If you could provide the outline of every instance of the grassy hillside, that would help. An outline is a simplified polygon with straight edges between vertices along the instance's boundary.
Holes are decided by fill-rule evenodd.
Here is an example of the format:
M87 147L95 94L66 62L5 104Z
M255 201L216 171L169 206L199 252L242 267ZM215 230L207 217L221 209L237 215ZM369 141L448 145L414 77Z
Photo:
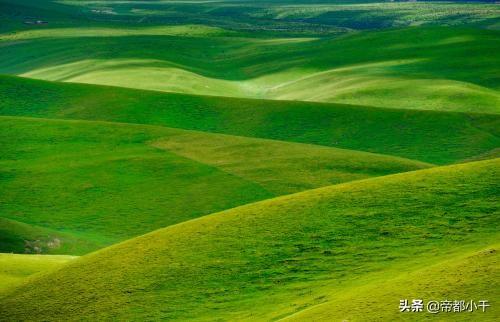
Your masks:
M1 207L5 212L0 217L0 252L10 252L22 254L81 254L100 248L102 244L96 241L74 234L61 232L54 229L47 228L21 222L5 218L6 217L15 217L9 209L13 208L12 204L7 204ZM0 182L7 187L11 187L3 177ZM9 202L7 195L1 201ZM2 166L5 163L0 160ZM3 193L6 189L0 189ZM23 206L28 207L28 204Z
M0 76L0 115L9 115L113 121L159 125L171 127L314 144L400 156L436 164L450 163L476 156L499 147L499 116L495 115L385 109L348 105L279 101L251 100L232 98L209 97L162 93L98 86L54 83L6 76Z
M162 137L162 129L157 130L128 125L43 120L2 118L1 142L2 148L2 197L1 212L3 217L27 224L51 229L91 241L91 246L106 245L162 227L202 215L273 196L257 184L226 173L216 168L184 158L169 152L156 149L145 144L149 139ZM75 248L77 254L88 251L88 247ZM48 248L47 252L57 251Z
M396 108L499 113L500 100L498 71L499 31L495 30L449 27L425 27L352 33L338 37L275 37L241 33L210 25L117 25L104 22L98 25L83 23L77 26L57 27L39 27L0 34L0 73L20 75L34 78L57 81L88 83L192 94L344 103ZM492 13L500 17L500 12L491 8Z
M179 132L177 134L152 142L153 146L164 149L196 161L213 166L224 171L258 184L274 194L278 195L297 192L328 185L382 175L426 168L431 165L416 161L394 157L312 145L215 134L211 134L204 132Z
M34 27L24 24L25 21L39 19L39 20L50 21L51 26L55 27L59 27L71 25L80 25L85 22L82 16L77 14L77 11L71 8L66 7L49 0L34 1L32 0L0 0L0 32L9 32L23 30L28 30ZM64 10L64 8L69 9L71 10Z
M66 266L55 274L44 276L6 294L0 300L0 314L5 320L46 319L134 319L139 320L174 319L181 320L238 319L267 320L285 317L311 306L332 300L331 294L341 294L368 283L383 282L399 274L412 280L419 280L419 270L428 267L430 273L437 274L432 265L448 260L459 261L458 266L444 263L442 267L465 267L463 272L474 272L472 279L460 279L465 288L472 283L480 283L464 295L474 299L485 294L492 295L493 287L483 294L485 279L478 274L496 267L489 259L460 259L467 254L498 243L498 173L500 159L485 161L430 169L337 185L248 205L162 229L83 257ZM397 308L402 292L411 295L429 280L422 279L416 286L399 286L406 291L391 293L390 289L377 290ZM456 272L450 272L440 285L455 289ZM445 296L442 290L427 290L422 296ZM363 318L377 317L380 312L368 307Z
M500 158L500 148L496 148L494 149L493 149L484 153L474 157L463 161L464 162L475 161L491 159L496 158Z
M49 272L76 258L72 256L50 255L31 255L9 254L4 254L0 253L0 294L16 287L27 281L27 278L41 272Z
M51 120L27 118L0 117L0 169L1 221L0 249L4 251L79 254L163 227L232 207L288 193L364 178L425 168L431 165L401 158L302 144L224 136L149 126L96 122ZM200 145L193 145L193 140L203 144L206 149L220 149L219 154L207 155ZM259 151L269 151L264 157Z
M7 23L10 28L19 27L23 20L17 14L20 7L33 16L44 19L55 25L100 24L106 23L124 26L139 26L157 24L176 24L203 23L245 32L287 35L329 35L358 30L376 29L406 26L435 25L469 25L493 28L498 24L498 8L492 3L434 2L418 3L365 0L334 1L330 0L309 1L299 0L277 1L261 0L252 2L237 0L226 0L214 2L186 1L84 1L65 0L61 1L47 0L1 0L3 17L2 23Z
M456 313L442 312L438 314L422 313L407 313L401 314L398 309L398 299L405 299L423 299L425 304L429 301L450 301L467 299L466 302L473 300L477 303L483 299L497 299L499 295L499 282L500 272L498 263L499 259L499 245L497 244L480 251L459 255L455 258L412 272L402 274L395 278L368 284L355 288L351 292L332 294L328 302L304 310L279 321L365 321L367 317L379 320L400 321L431 321L439 320L452 321L497 321L500 316L500 310L494 306L486 308L484 313L480 307L475 313L469 312ZM493 300L489 300L491 305Z
M305 0L125 0L0 0L0 322L27 321L424 321L500 321L499 215L500 123L500 6L493 1ZM431 301L490 301L487 312L444 313L400 313L398 307L401 299Z

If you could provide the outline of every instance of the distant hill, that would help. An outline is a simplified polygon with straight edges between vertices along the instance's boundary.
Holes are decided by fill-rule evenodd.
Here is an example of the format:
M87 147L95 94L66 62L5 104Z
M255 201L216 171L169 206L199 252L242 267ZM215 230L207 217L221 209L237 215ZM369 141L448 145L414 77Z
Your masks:
M210 24L143 25L139 26L83 23L77 26L33 28L0 34L0 73L56 81L87 83L202 95L344 103L380 107L469 112L500 113L499 75L498 66L500 61L494 53L499 51L499 31L482 28L448 27L441 26L401 28L362 32L349 32L341 36L319 37L273 37L258 33L248 34ZM483 10L494 13L496 8Z
M437 111L416 111L400 109L387 109L348 105L282 101L255 100L161 93L99 86L54 83L0 75L0 115L93 120L147 124L252 137L273 139L329 146L398 156L435 164L446 164L477 156L499 147L499 116L490 114L441 112Z
M49 20L50 24L71 26L108 24L118 26L141 26L183 24L203 24L256 34L293 36L302 35L315 35L326 36L361 30L373 30L397 27L429 25L464 25L484 27L490 27L498 21L498 10L492 1L399 1L377 0L259 0L250 2L245 0L224 0L213 2L202 2L193 0L183 1L94 1L90 0L68 1L44 0L1 0L0 22L5 29L19 28L23 21L18 13L29 13L34 16Z

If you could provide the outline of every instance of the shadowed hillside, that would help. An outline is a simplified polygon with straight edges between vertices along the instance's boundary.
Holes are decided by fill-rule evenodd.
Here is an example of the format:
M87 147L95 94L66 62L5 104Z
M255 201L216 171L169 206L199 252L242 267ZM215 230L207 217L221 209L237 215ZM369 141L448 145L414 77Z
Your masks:
M27 118L0 117L0 144L2 151L0 158L0 194L2 198L0 205L0 250L4 252L74 254L80 254L164 227L204 215L256 201L294 192L358 179L426 168L430 164L394 157L318 146L178 130L160 127L98 122L51 120ZM215 148L219 146L219 153L204 153L193 141Z
M499 143L499 116L486 114L399 110L347 105L281 101L271 101L172 94L98 86L54 83L4 76L0 76L0 115L8 115L98 120L159 125L178 128L322 145L399 156L436 164L445 164L477 156L498 147Z

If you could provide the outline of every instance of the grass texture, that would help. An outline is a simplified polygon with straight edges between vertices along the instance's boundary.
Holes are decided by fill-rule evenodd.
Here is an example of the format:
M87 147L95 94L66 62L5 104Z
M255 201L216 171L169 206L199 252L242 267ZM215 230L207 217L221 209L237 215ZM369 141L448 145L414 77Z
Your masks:
M396 108L473 112L499 113L500 95L498 91L498 61L492 53L498 51L498 31L478 29L463 29L440 27L402 29L355 34L333 39L312 39L308 38L266 39L244 37L207 26L159 26L135 29L103 27L91 27L30 30L1 36L0 72L48 80L99 84L192 94L344 103Z
M500 321L498 203L500 158L500 10L498 4L478 1L423 2L294 0L218 1L0 0L0 321L281 321ZM400 299L491 301L486 313L399 313Z
M0 72L48 80L108 85L191 94L344 103L382 107L467 112L499 113L500 100L498 71L499 31L500 11L494 4L434 3L417 3L305 4L298 2L246 4L240 2L192 3L89 1L3 1L0 22L4 22L6 30L0 29ZM18 21L27 17L49 21L48 25L28 26ZM267 31L281 30L279 35Z
M55 274L48 274L12 291L0 299L1 315L9 320L37 319L72 319L211 320L216 312L218 319L239 320L268 320L286 317L321 303L336 306L332 294L340 296L371 283L380 283L375 294L383 294L385 303L398 304L401 294L412 295L432 279L432 274L420 280L421 269L435 275L450 265L474 273L471 279L460 279L460 285L452 284L460 276L456 271L449 272L439 285L455 288L477 283L478 287L467 288L469 298L494 294L494 289L481 286L485 281L480 273L494 269L494 255L469 259L463 255L489 247L498 241L498 205L497 201L499 160L495 159L369 179L312 190L240 207L162 229L83 257L64 267ZM409 281L409 285L385 282L400 274ZM379 312L362 306L363 318L376 317ZM423 295L445 296L444 288L435 291L427 289ZM387 317L396 314L386 311Z
M28 278L39 273L53 271L74 259L76 257L64 255L33 255L11 254L0 253L0 294L27 282Z
M432 165L402 158L310 145L187 131L150 126L99 122L52 120L28 118L0 117L0 143L3 152L0 158L0 184L2 223L0 242L1 250L34 253L80 254L160 228L229 208L289 193L358 179L426 168ZM192 142L204 145L207 151ZM218 155L210 150L219 150Z
M416 111L396 109L386 109L337 104L323 104L302 102L253 100L244 99L172 94L99 86L54 83L0 75L0 115L95 120L147 124L202 131L313 144L398 156L435 164L445 164L471 158L497 148L499 144L499 116L491 114L441 112L437 111Z

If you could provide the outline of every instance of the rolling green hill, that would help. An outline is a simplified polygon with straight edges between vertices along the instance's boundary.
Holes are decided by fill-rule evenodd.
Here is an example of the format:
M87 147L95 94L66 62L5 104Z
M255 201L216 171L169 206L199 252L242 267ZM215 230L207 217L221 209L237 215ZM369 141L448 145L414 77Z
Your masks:
M10 254L4 254L0 253L0 294L16 287L27 281L27 278L41 272L49 272L76 258L72 256L52 255L32 255Z
M483 287L487 281L481 273L497 274L495 250L489 255L466 256L498 242L498 173L500 159L436 168L353 182L317 189L244 206L168 227L77 259L54 274L43 276L4 295L0 300L0 315L6 320L44 319L55 320L62 319L209 320L215 318L233 320L266 320L284 318L307 308L323 303L331 307L344 306L344 302L335 302L335 296L347 296L362 291L364 286L377 286L374 295L382 294L384 307L393 302L396 311L401 296L419 295L438 298L449 295L441 288L434 290L425 287L432 277L446 273L437 285L453 290L461 287L467 297L496 296L494 287ZM364 320L381 316L375 307L362 307L349 314L357 316L362 313ZM398 275L410 284L386 283ZM499 316L497 307L485 318L492 321ZM386 311L382 316L394 316L392 312ZM460 272L472 275L460 277ZM446 268L459 269L450 272ZM454 318L439 316L446 320Z
M499 115L386 109L347 105L300 102L256 100L173 94L99 86L55 83L0 75L0 115L95 120L159 125L178 128L322 145L398 156L436 164L451 163L483 154L499 146Z
M141 125L11 117L0 117L0 170L1 220L0 251L67 254L82 254L98 248L160 228L204 215L256 201L294 192L358 179L426 168L429 164L395 157L303 144L218 135Z
M51 25L110 24L121 26L139 26L159 24L184 24L197 23L213 25L243 32L261 33L273 35L330 35L359 30L366 30L408 26L435 25L464 25L494 28L498 25L498 8L492 3L475 3L460 1L439 2L429 1L423 3L364 0L333 1L329 0L304 1L298 0L283 0L277 1L261 0L252 2L237 0L225 0L213 2L187 1L131 1L35 0L1 0L0 22L10 28L22 27L23 16L18 13L28 13L32 16L49 21Z
M431 165L417 161L350 150L346 150L312 145L216 134L211 134L204 132L180 132L150 143L157 148L164 149L193 160L214 166L226 172L256 183L276 195L293 193L318 187L376 176L402 172L430 167Z
M500 111L500 6L493 1L293 0L0 0L0 322L31 321L428 321L500 321L499 215ZM430 301L489 301L487 312L400 313L398 306L403 299Z
M471 112L500 113L498 55L491 55L499 50L499 31L476 28L452 27L418 27L349 33L333 37L273 37L257 33L247 34L210 24L143 25L103 23L82 23L78 25L33 28L0 33L0 73L18 75L47 80L111 85L144 89L206 95L344 103L383 107ZM500 10L488 9L493 16L500 17Z
M258 185L203 164L163 151L158 150L145 144L148 139L161 137L161 129L157 130L128 125L10 118L2 118L1 144L2 148L2 217L68 234L77 241L83 239L91 241L80 246L108 245L121 240L188 219L272 196ZM88 251L87 247L76 247L76 255ZM59 250L45 248L48 253Z
M480 321L496 321L500 315L500 310L496 307L487 307L483 313L482 308L476 309L476 313L469 312L451 313L447 312L436 314L426 313L400 313L397 304L398 299L409 299L410 303L414 299L424 299L425 303L432 301L462 301L469 302L473 300L477 303L482 300L498 298L500 272L498 263L499 259L499 245L497 244L480 251L457 255L457 257L413 272L401 274L395 278L368 284L354 289L350 292L331 294L332 298L327 302L304 310L279 321L365 321L367 317L381 320L416 321L433 321L437 319L441 321L471 321L472 319Z

